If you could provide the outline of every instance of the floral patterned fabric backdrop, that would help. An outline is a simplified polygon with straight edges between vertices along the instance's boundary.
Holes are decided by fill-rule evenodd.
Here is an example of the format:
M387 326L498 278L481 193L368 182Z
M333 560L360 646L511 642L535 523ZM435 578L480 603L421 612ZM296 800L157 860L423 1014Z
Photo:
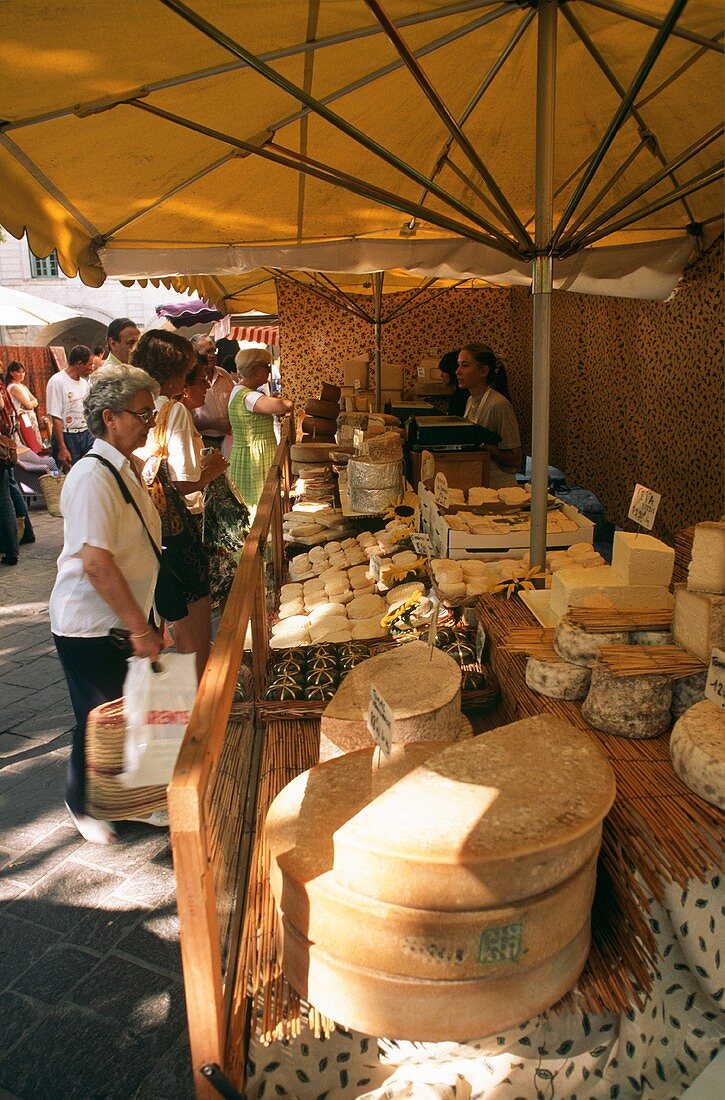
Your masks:
M724 409L722 359L723 321L722 272L723 251L721 242L688 270L673 301L661 303L554 292L552 311L551 463L564 470L570 483L584 485L600 498L611 521L624 526L633 486L638 481L663 494L654 533L671 541L679 529L703 518L718 518L722 511ZM512 401L519 417L525 450L531 445L532 302L526 289L426 291L412 309L383 326L383 359L405 365L405 386L412 386L419 360L476 341L488 342L507 366ZM318 397L322 381L342 384L342 361L373 351L373 326L293 283L278 281L283 389L301 408L309 397ZM392 312L408 296L397 294L384 297L384 312ZM356 299L370 312L371 298Z

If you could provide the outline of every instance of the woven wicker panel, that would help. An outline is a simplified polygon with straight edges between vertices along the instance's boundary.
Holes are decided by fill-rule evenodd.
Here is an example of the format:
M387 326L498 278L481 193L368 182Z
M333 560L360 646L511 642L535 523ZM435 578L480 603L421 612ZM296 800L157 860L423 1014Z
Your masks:
M125 728L123 700L119 699L102 705L91 711L88 717L86 737L86 799L89 813L103 820L117 820L148 815L152 812L166 808L166 787L162 785L131 788L125 787L117 777L123 770L123 759Z

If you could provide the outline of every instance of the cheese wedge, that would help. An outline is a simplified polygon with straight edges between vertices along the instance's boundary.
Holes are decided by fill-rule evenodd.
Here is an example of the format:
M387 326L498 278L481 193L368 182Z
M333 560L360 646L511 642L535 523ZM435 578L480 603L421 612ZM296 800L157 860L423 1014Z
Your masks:
M570 607L581 606L608 608L666 608L672 606L672 596L665 585L631 585L609 565L590 568L575 565L569 568L560 569L553 574L551 590L551 610L558 615L565 615Z

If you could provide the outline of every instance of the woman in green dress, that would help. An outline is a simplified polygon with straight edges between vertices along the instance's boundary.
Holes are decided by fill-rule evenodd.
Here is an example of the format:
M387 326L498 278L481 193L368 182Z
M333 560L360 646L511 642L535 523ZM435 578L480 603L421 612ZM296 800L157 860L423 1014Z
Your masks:
M231 393L229 405L229 419L232 427L233 443L229 463L228 475L247 506L253 518L277 445L274 429L274 417L293 412L293 403L290 399L270 397L259 392L259 388L268 382L271 368L271 355L264 349L244 349L237 354L236 363L240 384Z

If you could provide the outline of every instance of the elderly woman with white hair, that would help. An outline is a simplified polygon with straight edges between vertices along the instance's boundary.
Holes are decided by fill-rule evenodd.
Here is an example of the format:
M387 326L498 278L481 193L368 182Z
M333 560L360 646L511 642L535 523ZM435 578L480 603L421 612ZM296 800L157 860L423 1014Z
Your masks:
M52 633L68 685L76 723L67 777L66 807L83 838L102 845L115 841L113 824L88 816L85 798L85 741L87 716L94 707L122 696L128 656L157 658L164 645L161 632L150 624L161 542L161 522L132 455L144 443L157 414L153 400L159 388L153 378L139 368L123 365L103 367L95 373L84 401L84 414L95 441L89 453L71 468L62 490L61 507L64 518L64 542L49 608ZM153 817L150 824L162 823Z
M236 355L236 365L241 384L235 387L230 396L229 413L233 437L228 475L252 514L256 509L277 445L274 429L274 417L292 412L294 406L290 399L270 397L258 391L268 381L271 369L271 355L264 349L244 349Z

